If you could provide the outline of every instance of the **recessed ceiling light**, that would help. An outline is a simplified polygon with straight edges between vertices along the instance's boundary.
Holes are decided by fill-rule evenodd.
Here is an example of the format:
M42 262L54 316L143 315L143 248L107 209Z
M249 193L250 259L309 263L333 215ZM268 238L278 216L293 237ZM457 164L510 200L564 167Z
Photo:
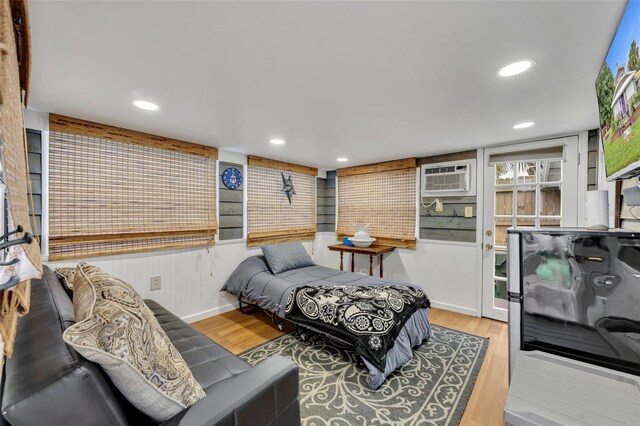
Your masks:
M503 77L509 77L517 75L522 73L526 71L532 67L536 62L532 59L526 59L528 60L523 60L515 62L505 66L499 70L499 75Z
M513 129L523 129L531 127L535 124L535 122L529 121L528 122L524 122L513 125Z
M348 158L344 157L341 157L337 158L337 161L340 162L344 162L348 161Z
M270 143L276 145L281 145L285 144L285 141L281 139L272 139L271 138Z
M140 100L136 100L132 103L137 107L146 110L155 111L159 109L159 106L156 104L148 101Z

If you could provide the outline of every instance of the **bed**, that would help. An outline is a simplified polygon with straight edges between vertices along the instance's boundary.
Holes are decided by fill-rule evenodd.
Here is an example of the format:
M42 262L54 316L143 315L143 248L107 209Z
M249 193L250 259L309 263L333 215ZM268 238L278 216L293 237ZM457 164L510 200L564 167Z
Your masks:
M231 275L223 286L222 290L237 296L241 304L247 302L273 314L274 320L284 320L286 316L287 302L291 303L291 296L301 288L335 286L341 288L345 286L402 286L417 289L417 287L402 283L361 274L341 271L316 265L299 268L273 275L263 256L253 256L243 261ZM369 371L368 384L369 388L374 390L380 387L387 376L413 358L413 348L417 347L432 337L432 332L428 317L428 308L420 307L408 316L404 324L398 331L395 340L386 352L384 368L378 368L368 358L362 357L362 361ZM334 339L350 344L337 335L315 327L308 322L302 325L307 329L325 334Z

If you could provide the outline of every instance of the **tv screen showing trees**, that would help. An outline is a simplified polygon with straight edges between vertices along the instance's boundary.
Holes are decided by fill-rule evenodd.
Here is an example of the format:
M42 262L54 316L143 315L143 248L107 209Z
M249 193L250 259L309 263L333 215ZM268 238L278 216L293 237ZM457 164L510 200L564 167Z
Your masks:
M630 0L597 78L596 90L607 180L622 179L640 174L640 54L639 50L640 38L640 2Z

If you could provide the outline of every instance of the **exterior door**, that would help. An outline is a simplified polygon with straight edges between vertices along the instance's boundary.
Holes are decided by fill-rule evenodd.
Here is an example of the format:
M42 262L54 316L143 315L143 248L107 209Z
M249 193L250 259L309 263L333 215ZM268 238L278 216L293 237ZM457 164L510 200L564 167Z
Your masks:
M507 290L507 230L512 227L523 228L572 227L577 225L578 138L574 136L497 148L486 149L484 159L484 191L482 316L507 322L508 303Z

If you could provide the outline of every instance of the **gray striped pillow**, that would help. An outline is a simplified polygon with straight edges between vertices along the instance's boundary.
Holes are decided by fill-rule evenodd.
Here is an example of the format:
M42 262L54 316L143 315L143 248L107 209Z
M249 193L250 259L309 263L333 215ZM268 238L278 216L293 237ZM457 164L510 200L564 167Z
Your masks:
M291 270L314 265L313 261L303 246L300 242L291 242L289 243L283 243L261 246L262 251L265 257L267 263L273 274L279 274Z

